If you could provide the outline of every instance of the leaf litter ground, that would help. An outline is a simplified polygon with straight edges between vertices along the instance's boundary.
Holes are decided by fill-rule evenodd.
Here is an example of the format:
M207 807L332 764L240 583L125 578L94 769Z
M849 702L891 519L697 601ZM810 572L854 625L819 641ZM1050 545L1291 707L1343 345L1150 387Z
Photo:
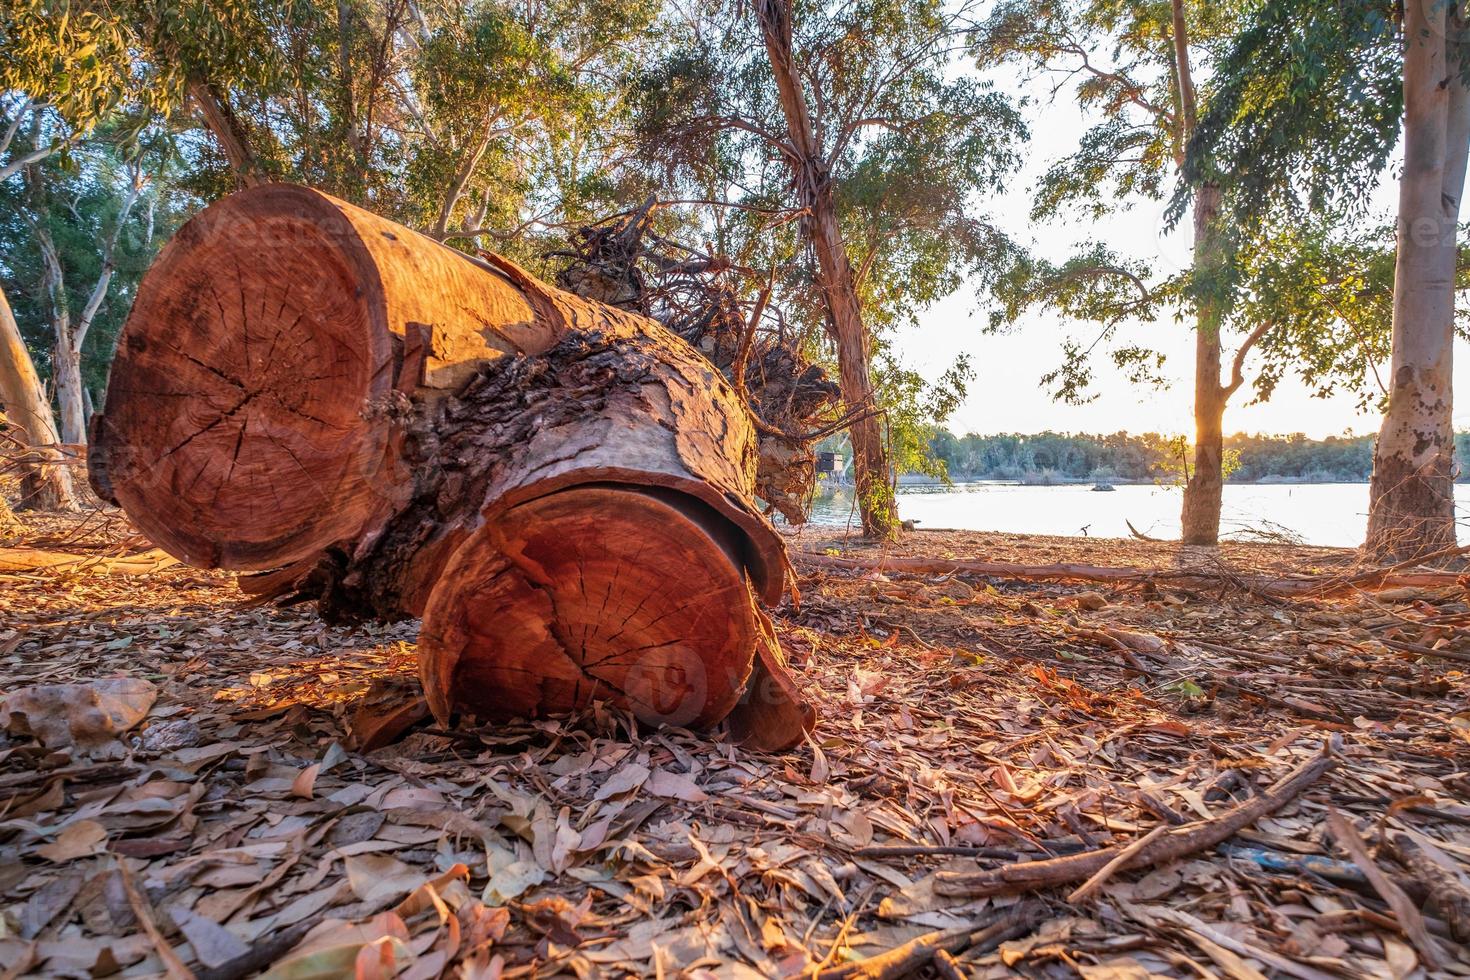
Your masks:
M148 548L109 512L78 520L33 516L7 544L31 554L0 569L0 685L12 730L0 739L0 976L524 977L1080 976L1085 978L1470 975L1460 891L1470 879L1470 604L1463 586L1282 601L1238 588L1240 574L1343 573L1352 553L1271 545L1226 545L1217 552L1151 543L923 531L886 550L809 529L790 538L802 599L777 611L779 635L820 715L813 743L781 756L748 753L716 734L641 730L618 712L442 731L423 719L387 747L360 753L353 733L412 721L414 625L337 630L307 610L249 607L228 576L140 558L107 566L104 559ZM1026 894L974 897L952 887L980 870L1141 841L1159 828L1216 818L1315 756L1336 737L1335 766L1282 808L1219 845L1164 864L1109 870L1069 900L1076 883ZM881 571L885 555L1198 568L1219 577L1218 589L1178 588L1161 579L1116 587ZM820 557L861 558L867 569L831 569Z

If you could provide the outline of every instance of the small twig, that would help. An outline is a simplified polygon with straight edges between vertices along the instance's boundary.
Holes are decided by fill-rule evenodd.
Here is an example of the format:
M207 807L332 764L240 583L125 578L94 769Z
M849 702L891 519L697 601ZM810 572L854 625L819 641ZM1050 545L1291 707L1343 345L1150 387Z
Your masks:
M967 980L967 975L955 959L948 951L941 949L936 952L932 964L938 976L943 980Z
M1394 855L1409 871L1415 881L1421 883L1457 941L1470 943L1470 888L1465 884L1449 859L1440 854L1441 860L1435 860L1433 844L1427 846L1404 833L1395 833L1389 837L1388 844Z
M930 856L964 856L1009 861L1017 861L1022 853L1013 849L986 846L942 845L873 845L851 851L853 857L872 858ZM1086 849L1085 845L1069 843L1047 842L1042 853L1074 853Z
M1034 903L1022 903L1006 911L998 919L978 928L971 926L927 933L899 946L864 960L824 970L815 974L815 980L896 980L910 975L932 961L939 952L957 953L975 947L1003 941L1002 937L1019 928L1029 928L1040 910Z
M1470 663L1470 653L1455 650L1431 648L1420 644L1386 638L1379 641L1392 649L1421 656L1434 657L1462 663Z
M1147 834L1118 851L1117 855L1080 886L1067 896L1067 902L1076 903L1088 897L1109 880L1115 872L1121 869L1135 856L1169 829L1166 823L1157 826Z

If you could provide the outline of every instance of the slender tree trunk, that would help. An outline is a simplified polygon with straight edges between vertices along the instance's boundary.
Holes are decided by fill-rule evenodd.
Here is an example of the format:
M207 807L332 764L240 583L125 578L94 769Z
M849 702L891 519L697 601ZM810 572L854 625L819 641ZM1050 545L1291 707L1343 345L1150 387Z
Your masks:
M1221 315L1219 299L1206 291L1197 296L1194 417L1195 427L1193 467L1184 491L1181 519L1183 544L1215 545L1218 541L1223 485L1223 417L1228 395L1221 381ZM1221 192L1214 184L1199 188L1194 207L1194 269L1208 280L1209 270L1220 262L1219 232L1216 226Z
M189 82L188 91L198 106L208 127L221 147L241 188L259 185L266 181L258 160L250 145L248 135L230 106L227 96L210 83L197 80Z
M1400 186L1389 402L1375 448L1365 554L1377 560L1405 560L1451 546L1456 541L1453 492L1452 366L1456 231L1470 138L1470 95L1460 78L1461 51L1444 39L1458 27L1458 15L1449 23L1444 5L1412 3L1405 6L1404 163Z
M1218 542L1223 485L1223 416L1229 393L1221 381L1221 346L1222 302L1213 292L1213 271L1222 261L1222 247L1217 221L1221 197L1220 187L1208 184L1199 188L1194 200L1193 225L1194 236L1192 268L1196 281L1195 433L1192 468L1184 491L1181 516L1182 543L1212 546ZM1183 0L1172 0L1171 11L1174 70L1177 83L1176 160L1182 165L1184 147L1196 129L1198 116L1197 99L1189 53L1189 37Z
M61 458L54 446L59 442L51 409L4 293L0 289L0 404L5 410L8 422L18 430L29 452L21 468L22 494L21 506L47 510L75 510L79 506L68 466L50 462Z
M842 238L829 171L816 136L793 55L789 0L757 0L756 10L788 129L793 174L799 199L809 212L803 223L818 263L821 289L827 304L838 353L840 386L847 409L865 413L848 428L853 451L854 478L865 535L879 539L893 538L899 530L882 427L876 414L870 370L871 350L852 267Z
M70 446L86 446L87 418L81 370L81 354L68 344L65 348L57 347L54 358L54 378L60 417L60 441Z
M60 415L60 441L70 445L84 445L86 441L86 417L82 397L81 362L80 346L73 323L61 259L46 225L47 215L42 204L38 209L34 228L43 261L43 289L49 300L53 342L53 378Z

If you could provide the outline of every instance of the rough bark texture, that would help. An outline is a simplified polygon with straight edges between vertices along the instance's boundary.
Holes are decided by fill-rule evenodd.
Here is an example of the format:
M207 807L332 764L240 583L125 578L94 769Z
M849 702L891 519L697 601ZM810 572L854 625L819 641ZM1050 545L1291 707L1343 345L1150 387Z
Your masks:
M227 95L212 83L194 79L189 82L188 91L198 107L206 125L215 137L236 178L237 185L242 188L260 186L264 181L259 162L251 147L251 142L240 121L229 104Z
M1404 165L1399 187L1398 246L1395 276L1389 404L1375 445L1366 551L1374 559L1403 559L1438 551L1454 543L1452 384L1453 317L1457 224L1470 138L1470 96L1460 76L1462 51L1445 37L1458 29L1443 4L1407 4L1405 8L1404 102Z
M426 618L418 652L427 695L442 720L457 708L488 715L571 710L598 698L618 702L649 722L711 723L734 710L753 670L784 674L778 655L768 653L752 593L775 602L785 586L785 547L751 502L756 464L754 427L745 406L711 363L655 322L547 287L505 259L476 260L329 197L296 187L265 186L226 198L185 227L149 271L122 336L104 413L95 427L96 480L161 547L194 564L264 572L241 583L261 595L315 598L332 620ZM809 716L790 696L774 707L803 735Z
M579 484L608 483L674 489L700 500L744 533L743 557L761 597L778 602L784 581L784 546L750 503L754 435L734 394L709 363L649 320L552 290L499 259L535 299L546 322L562 339L538 355L489 360L452 396L413 406L405 398L400 417L403 465L418 475L412 498L370 536L304 567L300 576L331 617L344 620L421 614L446 561L481 523L529 499Z
M794 154L790 161L798 198L808 212L802 223L818 262L821 289L831 318L830 326L837 347L842 395L850 410L862 410L849 427L857 494L865 535L885 540L897 534L898 524L883 433L874 403L870 369L870 342L862 317L854 273L841 235L830 172L812 122L792 50L791 8L788 0L758 0L757 13Z
M56 447L60 442L51 408L24 343L5 294L0 289L0 405L5 412L9 435L19 440L24 458L18 461L21 478L21 497L18 506L44 510L75 510L78 506L71 473Z

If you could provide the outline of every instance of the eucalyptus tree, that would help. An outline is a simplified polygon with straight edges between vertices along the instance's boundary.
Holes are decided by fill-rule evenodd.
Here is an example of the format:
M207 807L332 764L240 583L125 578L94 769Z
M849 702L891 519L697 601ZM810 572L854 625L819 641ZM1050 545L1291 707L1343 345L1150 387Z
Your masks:
M57 156L28 165L13 181L0 183L0 238L6 257L0 280L9 286L22 332L33 338L59 407L61 441L71 445L86 444L89 392L100 388L114 337L127 310L133 287L154 253L193 202L171 185L179 165L171 134L152 127L141 141L116 142L116 129L106 127L80 143L64 161Z
M931 0L753 0L748 4L701 3L670 13L664 24L672 49L644 76L639 114L644 156L669 189L712 206L708 224L726 252L774 270L770 281L794 327L823 333L836 350L864 531L881 539L897 532L886 438L899 428L893 415L883 427L883 393L914 395L913 378L893 369L886 380L873 375L874 359L884 359L887 331L959 286L969 273L992 269L1009 245L976 211L1013 165L1024 126L1008 101L972 74L956 70L973 9Z
M1457 260L1457 228L1470 142L1470 63L1464 4L1450 0L1348 0L1328 5L1305 0L1270 0L1257 6L1219 60L1215 95L1191 147L1188 175L1196 187L1228 178L1239 186L1231 211L1245 228L1270 216L1293 215L1331 205L1363 209L1402 139L1403 165L1399 178L1391 320L1392 343L1387 408L1375 447L1366 552L1376 558L1415 558L1452 546L1455 540L1451 369L1456 295L1463 282Z
M1201 101L1196 78L1211 52L1235 30L1235 5L1188 0L1002 0L976 34L973 52L981 65L1017 63L1052 81L1055 93L1067 92L1098 121L1080 136L1077 151L1047 169L1037 189L1032 215L1036 220L1070 219L1079 212L1095 218L1143 200L1164 198L1185 163L1187 147L1199 124ZM1232 244L1220 212L1224 186L1205 180L1192 198L1192 264L1184 274L1160 280L1146 263L1093 242L1062 264L1024 258L1002 282L1002 319L1014 318L1026 307L1039 306L1100 325L1100 337L1091 346L1069 341L1061 368L1046 377L1064 397L1079 398L1091 375L1089 354L1127 322L1156 319L1171 310L1192 317L1195 334L1193 462L1182 499L1183 542L1213 545L1218 539L1223 479L1223 416L1228 401L1242 385L1245 358L1271 328L1270 323L1245 323L1230 314L1235 281ZM1113 358L1137 379L1156 378L1161 358L1146 346L1124 344L1115 348ZM1224 336L1233 329L1242 333L1224 377Z
M0 281L0 407L10 431L8 441L17 444L23 457L17 469L21 478L22 504L44 510L74 510L79 504L70 469L58 448L62 441L51 404L6 293ZM16 183L16 175L64 151L72 144L71 134L56 142L21 136L38 132L47 110L44 104L22 93L0 92L0 192L9 191ZM0 249L0 273L14 265L13 249Z
M214 153L205 155L189 184L208 199L238 186L275 178L308 183L442 237L482 237L494 230L543 227L561 212L557 202L600 192L592 156L612 156L608 144L588 137L589 129L616 133L626 110L620 104L621 82L651 37L646 30L657 10L653 0L574 2L570 0L298 0L285 4L254 0L80 0L68 3L18 0L0 19L0 35L15 52L0 71L0 86L51 103L74 130L83 131L119 108L137 109L139 118L192 116L212 134ZM79 94L57 101L51 93L74 90Z
M60 441L51 407L4 291L0 288L0 404L7 426L16 431L23 460L19 467L22 505L44 510L72 510L79 506L70 470L55 447Z

